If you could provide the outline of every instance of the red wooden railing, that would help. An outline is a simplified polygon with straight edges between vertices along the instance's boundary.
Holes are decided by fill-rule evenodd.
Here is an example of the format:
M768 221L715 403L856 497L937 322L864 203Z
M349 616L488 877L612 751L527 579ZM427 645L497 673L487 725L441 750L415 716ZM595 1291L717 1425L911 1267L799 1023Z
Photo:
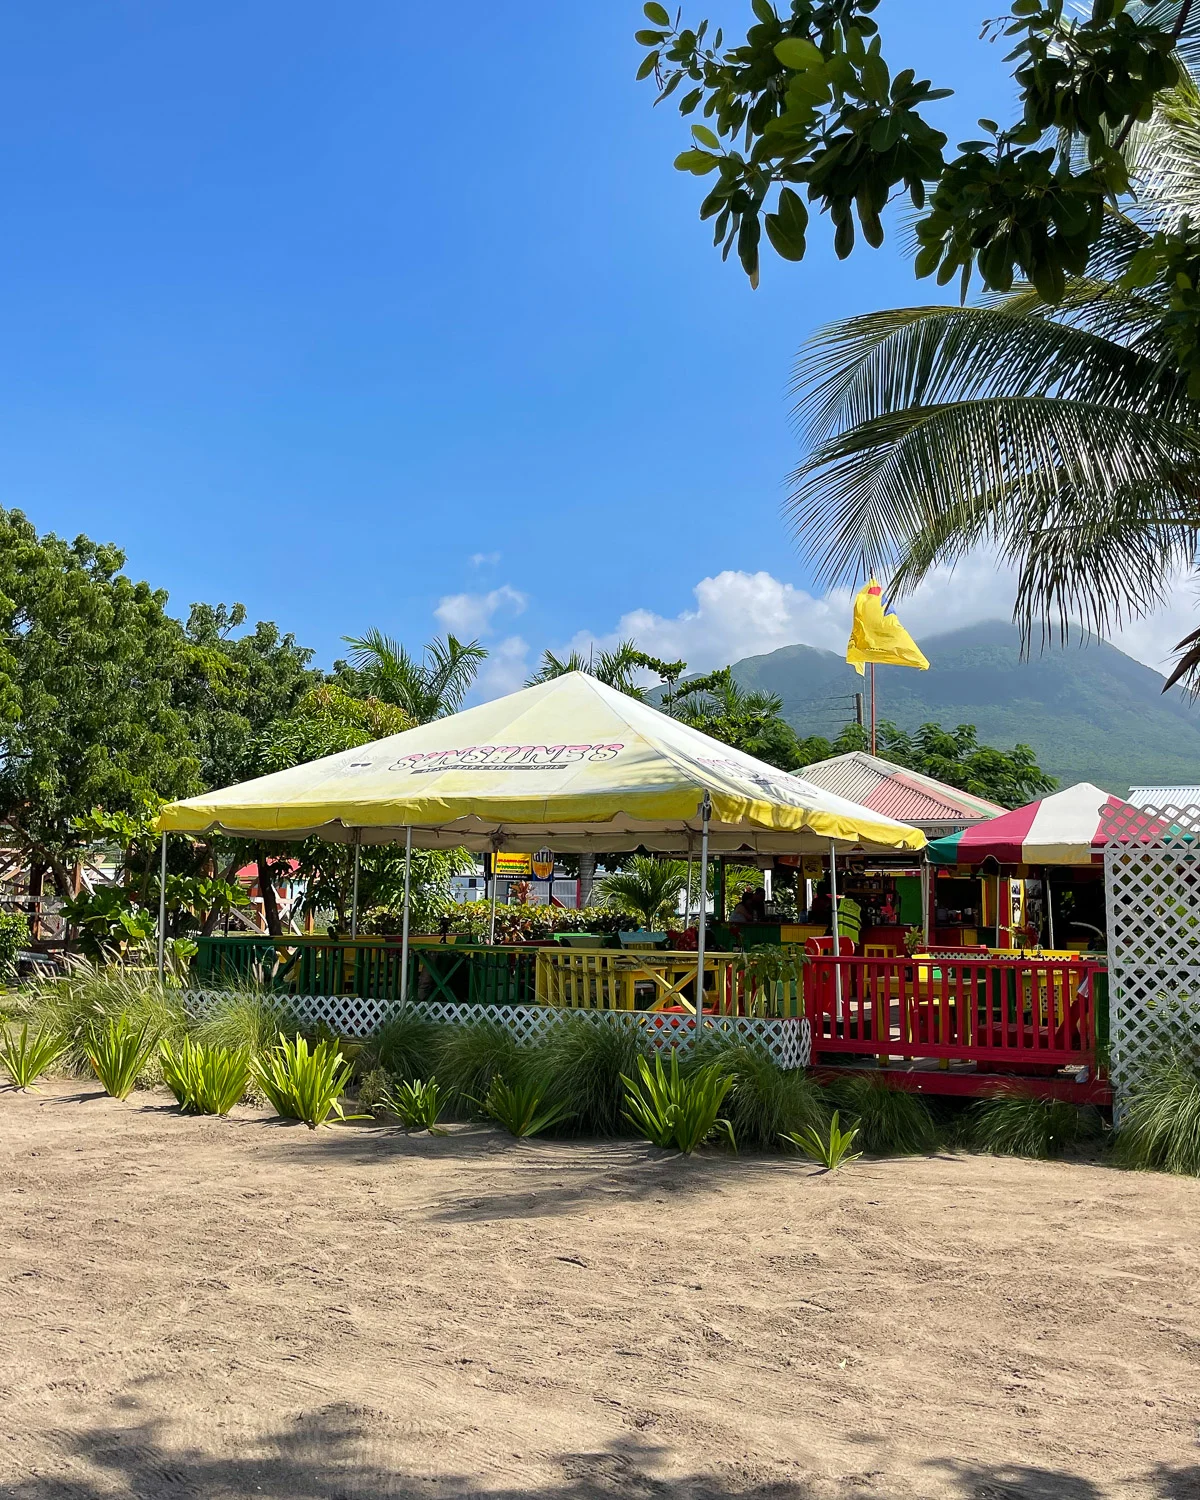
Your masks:
M994 1066L1056 1069L1067 1065L1096 1066L1095 977L1101 967L1089 961L936 956L909 958L820 957L810 960L804 975L805 1010L812 1029L813 1054L865 1054L879 1057L949 1059ZM840 1003L836 974L841 971Z

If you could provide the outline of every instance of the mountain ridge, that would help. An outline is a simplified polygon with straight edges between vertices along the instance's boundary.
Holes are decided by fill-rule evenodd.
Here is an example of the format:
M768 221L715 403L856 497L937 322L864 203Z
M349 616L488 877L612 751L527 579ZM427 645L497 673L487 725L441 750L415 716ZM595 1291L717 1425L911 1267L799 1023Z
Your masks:
M1019 742L1032 746L1042 767L1064 786L1086 780L1123 795L1133 783L1200 783L1200 707L1178 688L1164 694L1165 677L1097 637L1047 648L1021 661L1019 633L1011 622L998 620L964 627L923 639L920 644L931 664L928 673L893 667L877 667L877 716L910 730L930 720L951 728L961 723L975 724L981 742L1007 749ZM775 692L783 701L783 716L799 735L835 736L839 727L854 718L853 693L867 691L867 683L837 653L795 644L733 663L733 677L744 688Z

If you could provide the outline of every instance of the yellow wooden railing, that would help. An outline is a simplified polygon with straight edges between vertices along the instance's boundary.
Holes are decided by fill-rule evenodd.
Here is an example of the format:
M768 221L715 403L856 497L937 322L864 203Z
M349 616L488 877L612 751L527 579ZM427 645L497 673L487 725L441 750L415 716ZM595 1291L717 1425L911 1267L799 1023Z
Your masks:
M537 951L536 996L538 1003L567 1008L660 1012L678 1010L694 1015L697 956L692 952L544 949ZM733 954L705 954L705 1013L724 1015L795 1016L802 1013L802 996L798 984L778 982L766 988L747 981Z

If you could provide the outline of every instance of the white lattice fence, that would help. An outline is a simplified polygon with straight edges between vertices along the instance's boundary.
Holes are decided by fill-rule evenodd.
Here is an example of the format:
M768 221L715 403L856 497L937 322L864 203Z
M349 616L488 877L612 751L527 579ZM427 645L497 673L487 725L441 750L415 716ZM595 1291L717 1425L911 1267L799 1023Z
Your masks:
M695 1021L688 1015L598 1010L575 1010L543 1005L483 1005L442 1001L412 1001L409 1009L431 1020L456 1024L474 1024L494 1020L510 1028L523 1045L540 1041L567 1018L579 1017L592 1024L639 1025L657 1050L691 1042L695 1034ZM306 1026L324 1023L345 1038L361 1038L371 1035L399 1008L397 1001L345 996L304 996L282 995L269 997L281 1013ZM705 1016L705 1033L720 1032L758 1041L784 1069L807 1067L811 1058L811 1032L807 1019ZM197 1015L222 997L219 991L189 991L184 998L189 1010Z
M1125 1094L1149 1062L1169 1048L1200 1049L1200 806L1148 808L1137 818L1119 810L1106 821L1105 872L1108 935L1111 1068L1115 1105L1119 1116Z

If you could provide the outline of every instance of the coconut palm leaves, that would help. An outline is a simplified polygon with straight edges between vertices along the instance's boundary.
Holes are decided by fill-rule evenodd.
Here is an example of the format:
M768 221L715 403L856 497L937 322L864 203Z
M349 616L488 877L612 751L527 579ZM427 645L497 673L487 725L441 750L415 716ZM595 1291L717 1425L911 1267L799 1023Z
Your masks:
M647 928L654 928L658 920L674 913L687 880L687 864L678 860L663 860L643 855L631 857L625 870L605 876L598 884L604 902L638 920Z
M796 371L797 413L814 447L795 475L790 510L796 530L818 553L826 582L848 582L862 572L886 572L898 593L911 588L935 566L954 562L976 546L987 545L1018 572L1017 620L1025 633L1078 624L1103 632L1160 604L1175 572L1194 563L1200 527L1200 405L1190 399L1171 350L1169 315L1159 290L1133 288L1126 273L1135 254L1200 203L1200 94L1190 80L1129 144L1139 200L1128 214L1113 213L1088 275L1074 281L1064 302L1051 308L1027 287L975 307L913 307L856 317L819 332L804 351Z
M404 709L418 723L425 723L457 712L489 652L475 640L465 644L452 635L431 641L425 648L424 660L415 658L393 638L373 628L362 637L343 637L351 648L350 663L361 679L362 686L369 695Z

